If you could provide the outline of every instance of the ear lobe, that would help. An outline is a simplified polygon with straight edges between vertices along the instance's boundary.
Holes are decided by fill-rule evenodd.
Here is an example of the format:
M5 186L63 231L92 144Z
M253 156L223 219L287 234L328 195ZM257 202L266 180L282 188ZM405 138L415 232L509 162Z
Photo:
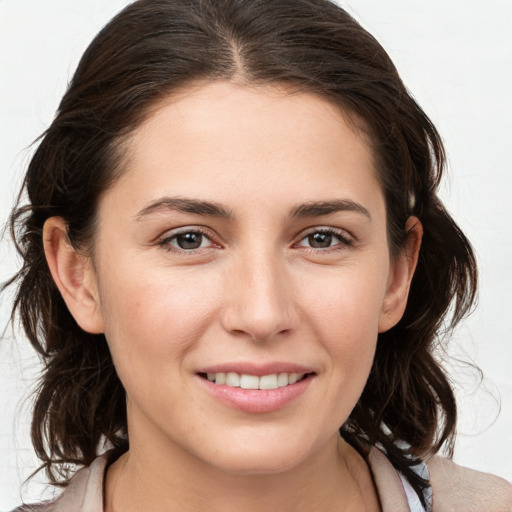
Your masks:
M406 307L410 286L418 260L419 253L423 232L423 228L421 223L417 217L410 217L407 221L405 228L408 234L405 247L400 252L392 263L387 292L383 304L378 326L378 333L387 331L397 324L402 317Z
M53 279L61 294L71 314L81 328L90 333L97 334L104 332L104 326L100 308L96 277L90 258L78 253L69 240L67 232L67 225L62 217L51 217L45 222L43 230L43 239L45 256Z

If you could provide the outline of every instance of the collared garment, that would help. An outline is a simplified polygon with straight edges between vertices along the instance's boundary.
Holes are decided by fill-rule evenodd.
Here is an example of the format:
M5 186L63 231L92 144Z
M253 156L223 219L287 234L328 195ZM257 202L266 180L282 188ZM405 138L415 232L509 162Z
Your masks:
M512 512L512 485L505 480L496 476L462 467L450 460L439 456L434 456L425 463L419 463L415 470L422 476L427 477L431 483L424 494L428 508L423 507L417 495L403 475L394 468L384 452L375 447L371 447L367 461L373 477L383 512ZM108 453L99 457L89 466L78 471L71 480L69 485L56 500L38 505L27 505L20 507L12 512L103 512L104 478L108 460Z

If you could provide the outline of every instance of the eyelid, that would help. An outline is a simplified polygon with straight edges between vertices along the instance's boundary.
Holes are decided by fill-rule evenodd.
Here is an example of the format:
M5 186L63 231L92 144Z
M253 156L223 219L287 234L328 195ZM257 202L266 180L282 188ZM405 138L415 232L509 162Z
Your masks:
M300 235L300 237L294 245L305 249L309 251L318 253L319 252L323 253L341 250L353 247L355 239L350 233L343 229L329 226L316 226L303 231ZM316 233L324 233L333 235L340 239L340 243L334 245L326 248L317 248L297 245L309 236Z
M212 231L202 226L191 225L193 226L185 226L166 231L164 234L157 239L156 244L163 247L169 252L180 253L190 255L197 253L201 251L208 250L214 247L220 247L220 244L213 239L217 238L212 234ZM188 250L173 246L171 246L170 241L181 235L182 235L188 233L199 233L207 238L211 242L211 246Z
M173 229L167 231L156 240L156 244L165 248L167 251L191 255L214 248L220 248L221 244L216 241L217 236L209 229L203 226L191 225ZM354 236L344 229L328 226L315 226L302 231L293 247L300 247L308 251L318 253L326 253L345 249L353 247L355 240ZM171 246L170 241L181 235L187 233L199 233L207 238L211 244L209 247L205 247L194 249L180 249L179 247ZM340 242L332 246L325 248L317 248L298 245L302 240L315 233L323 233L330 234L338 238Z

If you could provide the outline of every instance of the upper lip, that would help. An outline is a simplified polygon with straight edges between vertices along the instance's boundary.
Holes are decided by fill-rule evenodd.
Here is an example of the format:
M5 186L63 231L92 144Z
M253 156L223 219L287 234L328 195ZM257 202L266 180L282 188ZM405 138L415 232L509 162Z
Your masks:
M300 373L298 374L314 373L314 370L310 367L293 363L276 361L274 362L260 364L249 362L227 362L200 368L196 373L226 373L233 372L241 374L260 376L283 373Z

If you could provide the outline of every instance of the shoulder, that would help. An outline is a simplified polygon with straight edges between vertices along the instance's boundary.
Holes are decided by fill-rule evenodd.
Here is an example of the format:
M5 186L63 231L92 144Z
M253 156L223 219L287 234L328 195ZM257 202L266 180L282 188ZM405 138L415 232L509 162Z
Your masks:
M108 453L95 459L91 465L81 469L74 475L69 484L58 498L52 501L34 505L24 505L11 512L103 512L103 483L106 467L109 460L109 455Z
M420 463L417 467L422 470L420 474L430 482L431 486L424 493L424 497L427 504L426 509L436 512L512 512L512 485L500 477L463 467L446 458L439 456L434 456ZM384 512L400 512L421 511L425 510L417 500L404 476L392 465L384 452L376 447L371 447L367 459L372 472Z
M430 475L430 479L433 491L433 509L437 512L512 512L512 485L500 477L463 467L444 457L434 456L426 461Z
M379 497L381 504L382 512L425 512L425 510L432 511L429 504L426 509L420 501L419 497L415 492L407 481L391 463L386 454L382 449L375 446L371 446L367 456L367 462L370 468ZM424 500L430 504L430 485L424 492ZM426 467L422 464L427 472ZM428 478L427 474L423 475Z

